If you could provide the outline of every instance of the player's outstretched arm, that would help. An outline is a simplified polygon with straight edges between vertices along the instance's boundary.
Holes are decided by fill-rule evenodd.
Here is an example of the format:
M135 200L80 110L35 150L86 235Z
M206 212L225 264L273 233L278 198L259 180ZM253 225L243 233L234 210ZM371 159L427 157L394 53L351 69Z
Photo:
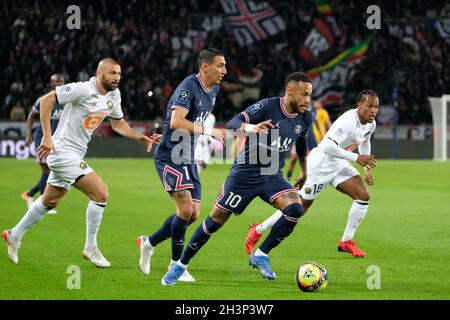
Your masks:
M36 150L37 157L46 158L50 152L53 148L53 145L51 129L51 114L53 106L55 105L57 100L56 98L56 94L55 89L40 98L40 118L43 135L40 146Z
M146 145L147 152L150 152L153 144L159 142L160 135L154 135L151 137L141 134L133 130L129 125L124 119L110 119L111 125L113 130L123 136L137 141L145 145Z
M254 124L246 123L243 114L239 114L235 116L227 123L227 129L239 130L247 134L252 133L256 133L263 132L268 133L270 129L274 127L270 119L265 121L263 121L257 124Z

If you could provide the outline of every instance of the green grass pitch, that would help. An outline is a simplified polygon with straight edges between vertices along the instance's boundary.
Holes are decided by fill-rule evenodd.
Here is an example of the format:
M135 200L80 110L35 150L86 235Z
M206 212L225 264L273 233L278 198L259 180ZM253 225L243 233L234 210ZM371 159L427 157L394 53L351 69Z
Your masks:
M284 299L288 300L331 299L450 299L450 162L379 160L378 166L374 171L375 185L370 188L372 196L369 211L355 238L368 255L361 259L337 252L337 245L345 226L351 199L329 187L320 196L307 214L300 221L293 234L271 253L272 266L278 277L270 283L248 266L243 244L249 224L261 221L274 212L273 208L256 198L241 216L235 216L214 236L191 262L189 270L198 281L193 284L179 283L172 287L163 287L159 282L166 271L170 256L170 242L166 241L158 246L152 260L151 275L145 276L139 272L136 236L153 233L175 209L158 178L151 159L87 159L88 163L103 179L109 187L110 197L99 234L99 246L112 264L111 269L98 269L81 257L85 236L85 211L88 199L75 188L61 201L57 215L45 217L24 236L19 254L19 265L10 263L3 243L0 252L0 299L258 299ZM33 160L0 159L0 229L4 230L15 225L26 211L26 206L19 194L33 185L39 178L40 170ZM307 261L316 261L328 268L329 282L325 290L313 294L300 292L293 279L298 265ZM208 214L221 185L228 173L230 165L213 165L202 173L203 193L202 217L188 228L187 239ZM66 271L73 265L80 267L80 289L67 289L67 282L71 274ZM381 289L368 289L374 275L371 266L379 267Z

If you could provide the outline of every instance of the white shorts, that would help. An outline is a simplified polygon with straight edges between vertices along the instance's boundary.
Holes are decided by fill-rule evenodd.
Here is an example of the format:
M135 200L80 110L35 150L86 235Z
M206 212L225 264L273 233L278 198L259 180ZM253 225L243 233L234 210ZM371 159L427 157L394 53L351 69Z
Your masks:
M341 183L355 176L358 176L359 174L358 170L352 166L348 161L345 165L334 172L322 172L314 170L308 169L308 174L307 179L302 189L298 192L301 197L306 200L314 200L327 185L331 183L331 185L335 188Z
M196 163L200 163L209 164L211 160L211 153L209 147L209 145L202 145L198 144L196 147L194 156Z
M53 186L58 187L62 187L66 189L66 190L70 190L72 186L80 176L86 175L94 171L85 161L77 155L64 152L64 154L52 153L47 158L47 164L51 171L47 181L47 183Z

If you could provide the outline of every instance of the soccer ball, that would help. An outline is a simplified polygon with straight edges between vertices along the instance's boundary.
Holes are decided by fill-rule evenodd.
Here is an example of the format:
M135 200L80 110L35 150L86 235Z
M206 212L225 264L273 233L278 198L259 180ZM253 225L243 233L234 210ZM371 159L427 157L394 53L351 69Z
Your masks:
M314 262L308 262L300 265L296 273L296 282L301 291L306 292L311 292L318 291L326 287L328 280L328 274L325 268L321 264Z

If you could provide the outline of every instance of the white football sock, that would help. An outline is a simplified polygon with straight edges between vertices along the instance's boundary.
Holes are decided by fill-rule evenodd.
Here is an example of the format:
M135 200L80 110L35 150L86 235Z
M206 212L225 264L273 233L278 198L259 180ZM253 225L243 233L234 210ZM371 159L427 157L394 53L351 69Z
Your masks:
M16 239L20 240L24 234L46 214L50 209L44 206L42 202L42 196L39 196L31 205L26 213L20 221L11 231L11 236Z
M98 203L90 200L87 207L86 214L86 240L85 249L90 250L97 246L97 235L101 222L104 209L105 209L106 203Z
M349 212L348 218L348 222L341 240L344 242L353 239L355 233L365 216L367 212L369 206L369 202L360 200L354 200Z
M274 213L274 214L257 226L255 229L257 233L262 234L269 229L281 218L283 214L282 211L278 210Z
M150 239L149 238L151 237L147 237L145 241L144 242L144 248L149 251L153 249L155 247L150 243Z
M268 256L267 254L263 252L259 249L259 248L255 251L254 256L263 256L267 257Z

